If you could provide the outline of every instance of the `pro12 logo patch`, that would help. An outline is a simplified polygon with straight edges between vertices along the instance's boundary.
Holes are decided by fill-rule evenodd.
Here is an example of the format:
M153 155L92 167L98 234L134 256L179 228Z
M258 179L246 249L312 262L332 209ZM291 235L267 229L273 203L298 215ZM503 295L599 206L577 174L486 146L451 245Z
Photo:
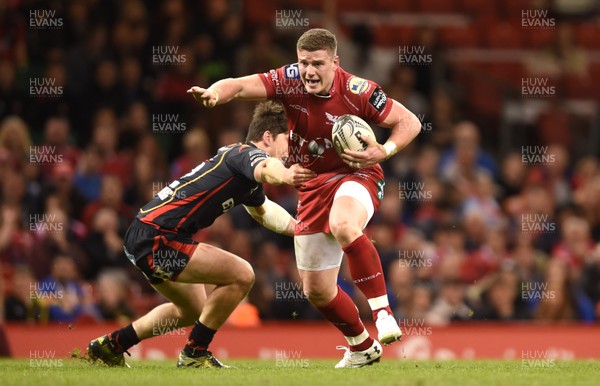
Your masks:
M386 104L387 100L387 96L383 90L382 90L378 87L376 87L371 95L369 99L369 103L379 112L381 113L383 110Z

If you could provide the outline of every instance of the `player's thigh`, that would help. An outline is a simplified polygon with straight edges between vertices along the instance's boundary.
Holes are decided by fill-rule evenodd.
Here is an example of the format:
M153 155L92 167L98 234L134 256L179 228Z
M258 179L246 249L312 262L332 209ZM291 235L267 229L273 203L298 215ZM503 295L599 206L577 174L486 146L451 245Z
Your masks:
M207 297L204 284L192 283L180 283L169 281L165 281L162 283L156 284L152 284L153 288L173 303L178 308L180 313L179 317L185 320L185 324L191 324L197 319L198 319L204 307Z
M296 235L294 238L294 243L296 259L296 263L299 270L308 271L320 271L332 269L339 269L342 261L343 251L340 245L331 234L321 232L307 235Z
M336 192L330 212L329 219L330 228L334 234L342 227L351 227L362 231L373 215L375 210L372 197L367 189L361 184L355 181L348 181L341 184Z
M185 268L177 278L177 282L184 283L204 283L218 285L229 285L235 283L246 285L252 285L254 278L254 273L252 268L248 262L237 256L231 253L216 247L207 244L201 243L197 247L188 262Z

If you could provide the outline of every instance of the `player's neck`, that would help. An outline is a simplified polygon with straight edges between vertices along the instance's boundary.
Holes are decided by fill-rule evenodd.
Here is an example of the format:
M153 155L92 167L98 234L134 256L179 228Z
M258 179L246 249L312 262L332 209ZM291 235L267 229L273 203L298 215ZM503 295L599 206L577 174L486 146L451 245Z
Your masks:
M257 148L261 150L266 151L266 146L265 146L263 141L257 141L259 142L251 141L247 142L253 145Z
M331 82L326 88L325 86L324 90L328 90L313 94L314 95L321 98L327 98L331 97L331 91L333 88L334 82L333 78Z

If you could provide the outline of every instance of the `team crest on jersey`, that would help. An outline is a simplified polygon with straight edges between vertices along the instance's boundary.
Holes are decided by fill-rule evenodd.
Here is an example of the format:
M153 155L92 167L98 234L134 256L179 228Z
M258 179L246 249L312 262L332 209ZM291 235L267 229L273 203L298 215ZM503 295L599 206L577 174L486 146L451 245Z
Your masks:
M287 65L284 68L284 75L286 79L300 79L300 75L298 66L297 62L293 64Z
M326 117L328 121L327 120L326 124L331 125L332 125L338 120L339 116L334 115L329 113L330 112L325 112Z
M370 85L368 81L364 79L356 77L353 76L348 79L347 84L347 89L351 92L355 94L360 95L365 92L370 88Z

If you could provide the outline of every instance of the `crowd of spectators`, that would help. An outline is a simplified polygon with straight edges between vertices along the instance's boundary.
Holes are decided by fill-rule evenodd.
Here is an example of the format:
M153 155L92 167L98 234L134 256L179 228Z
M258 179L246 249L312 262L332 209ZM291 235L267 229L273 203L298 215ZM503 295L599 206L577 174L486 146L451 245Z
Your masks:
M244 2L219 0L195 1L88 0L84 1L0 1L0 279L5 320L30 323L128 321L163 301L124 256L121 239L139 208L168 183L211 155L219 146L243 140L253 107L252 102L235 102L207 111L184 92L192 85L206 86L219 79L267 70L294 61L294 31L277 31L273 25L246 25L241 8ZM600 315L600 163L597 154L575 154L565 141L547 143L552 133L544 132L544 146L533 146L538 141L512 144L514 150L502 155L482 137L493 128L483 126L460 101L460 88L443 62L431 77L432 68L395 64L377 80L391 96L427 119L416 141L385 164L386 185L381 207L366 230L381 255L392 304L402 325L416 318L434 326L469 320L596 321ZM247 326L269 319L319 319L319 315L304 298L294 260L292 240L261 228L242 210L234 209L194 236L197 240L211 243L249 260L256 271L256 284L246 301L230 322ZM292 187L265 187L268 196L293 213L298 199ZM62 20L61 28L31 28L31 8L57 11L50 17ZM355 297L363 314L369 315L367 302L354 287L346 266L342 266L339 283ZM55 94L32 95L29 86L32 78L52 79ZM424 29L416 39L432 45L432 31ZM155 59L166 47L176 64ZM358 59L342 58L342 67L359 68ZM352 35L339 32L340 44L353 45ZM554 135L568 128L554 125ZM386 138L385 130L377 129L378 138Z

